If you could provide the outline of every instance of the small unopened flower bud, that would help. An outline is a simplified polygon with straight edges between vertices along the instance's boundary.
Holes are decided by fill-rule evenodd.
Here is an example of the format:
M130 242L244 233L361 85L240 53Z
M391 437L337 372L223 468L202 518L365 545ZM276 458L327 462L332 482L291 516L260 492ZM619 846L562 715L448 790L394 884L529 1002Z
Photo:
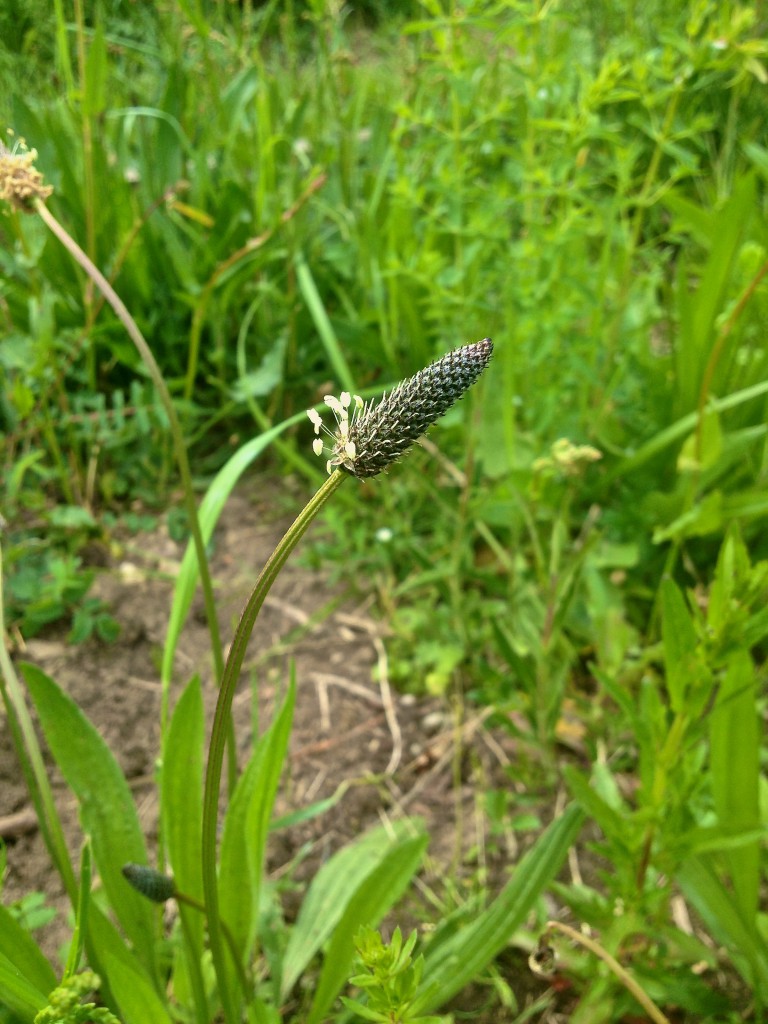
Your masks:
M16 209L31 212L33 208L33 201L37 198L46 199L54 190L49 186L44 185L42 175L33 166L38 153L34 150L28 150L21 144L18 149L11 150L0 142L0 199L7 201Z
M175 887L173 878L149 866L129 863L122 868L122 873L131 886L148 899L157 903L163 903L175 896Z
M402 456L421 435L460 398L479 377L489 362L493 351L493 343L489 337L454 350L397 386L376 405L365 405L359 397L343 393L340 400L326 395L326 403L336 417L337 429L333 432L325 430L332 438L331 457L327 463L329 474L336 466L361 479L377 475ZM312 409L308 414L318 434L322 424L319 415ZM323 446L314 441L315 454L322 454ZM354 402L352 419L347 411Z

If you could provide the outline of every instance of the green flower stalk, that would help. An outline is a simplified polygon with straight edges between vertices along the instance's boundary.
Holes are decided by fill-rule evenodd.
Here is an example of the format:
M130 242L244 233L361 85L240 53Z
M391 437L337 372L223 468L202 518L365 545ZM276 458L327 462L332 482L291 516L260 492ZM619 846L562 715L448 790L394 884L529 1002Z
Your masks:
M459 399L478 378L489 363L493 350L492 339L486 338L481 341L455 349L398 385L376 405L364 403L361 397L344 391L339 399L329 395L324 400L336 418L336 430L328 430L315 410L307 411L317 436L312 445L316 455L331 451L326 465L329 474L337 467L361 479L370 478L380 473L401 457L422 434ZM322 430L331 439L329 450L320 435Z
M211 953L226 1024L237 1024L241 1016L228 983L222 936L226 934L224 921L220 918L217 880L216 843L220 785L226 738L226 727L250 636L269 590L290 555L320 510L349 474L363 479L376 475L402 456L419 436L468 390L487 366L493 350L492 340L488 339L456 349L396 387L376 405L365 406L361 398L343 392L340 400L328 395L326 402L336 417L337 431L327 431L315 410L308 413L318 435L323 428L333 442L328 463L329 476L288 529L263 568L238 623L221 679L209 746L203 804L201 867ZM319 435L312 446L318 456L325 448ZM351 424L348 413L354 399L355 408Z

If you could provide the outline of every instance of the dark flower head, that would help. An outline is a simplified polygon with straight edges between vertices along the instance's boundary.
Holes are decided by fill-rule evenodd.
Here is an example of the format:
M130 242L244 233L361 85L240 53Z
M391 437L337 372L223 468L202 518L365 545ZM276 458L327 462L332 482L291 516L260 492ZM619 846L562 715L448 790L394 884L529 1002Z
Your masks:
M361 397L344 392L339 398L325 396L326 405L333 411L336 421L336 431L330 431L323 426L321 418L315 410L307 411L318 436L323 429L331 438L331 455L327 463L328 473L337 467L361 479L375 476L401 457L420 436L461 397L479 377L489 363L494 345L489 337L481 341L455 349L397 386L377 404L364 404ZM319 435L312 444L316 454L321 455L326 448ZM352 418L348 413L353 404Z

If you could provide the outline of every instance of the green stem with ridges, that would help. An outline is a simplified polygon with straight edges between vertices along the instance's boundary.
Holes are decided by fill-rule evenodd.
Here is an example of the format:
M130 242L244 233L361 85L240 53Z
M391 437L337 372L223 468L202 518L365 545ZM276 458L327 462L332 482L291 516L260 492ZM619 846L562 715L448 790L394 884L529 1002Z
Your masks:
M222 678L224 661L212 584L204 540L200 528L188 456L178 416L165 380L153 353L127 308L108 281L78 244L42 202L38 200L35 205L37 213L100 290L122 324L142 359L153 382L168 419L191 532L196 552L208 626L210 632L216 678ZM165 695L161 712L161 729L164 736L167 719L167 695ZM234 743L231 743L230 785L234 785ZM234 741L234 733L230 728L230 738Z
M262 570L239 621L220 683L209 748L204 795L202 831L202 869L204 896L213 964L217 978L226 1024L238 1024L238 1016L228 982L224 954L223 923L220 919L216 869L216 842L220 785L227 734L227 724L231 719L231 707L251 633L267 594L291 553L323 506L347 476L337 469L321 486L296 519L278 544Z

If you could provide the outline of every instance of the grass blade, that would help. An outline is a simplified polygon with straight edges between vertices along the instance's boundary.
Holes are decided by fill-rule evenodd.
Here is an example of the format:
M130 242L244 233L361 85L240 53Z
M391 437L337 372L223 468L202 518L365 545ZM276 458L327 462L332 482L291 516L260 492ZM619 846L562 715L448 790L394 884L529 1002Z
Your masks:
M267 448L269 444L289 427L306 419L306 413L300 412L243 445L227 462L213 479L199 507L198 516L202 535L205 543L209 541L223 507L242 474L254 460ZM167 703L167 694L173 671L173 662L177 644L192 602L199 577L199 570L194 543L189 541L176 582L166 636L161 671L164 707Z
M296 258L296 272L298 285L306 303L324 347L329 361L341 389L353 392L355 388L353 378L316 285L310 269L303 256L299 253Z
M760 767L760 725L753 663L748 651L740 650L731 655L710 719L710 758L713 794L719 823L724 829L741 833L760 829L759 799ZM758 909L760 877L760 840L731 849L725 854L736 900L746 920L754 920Z

